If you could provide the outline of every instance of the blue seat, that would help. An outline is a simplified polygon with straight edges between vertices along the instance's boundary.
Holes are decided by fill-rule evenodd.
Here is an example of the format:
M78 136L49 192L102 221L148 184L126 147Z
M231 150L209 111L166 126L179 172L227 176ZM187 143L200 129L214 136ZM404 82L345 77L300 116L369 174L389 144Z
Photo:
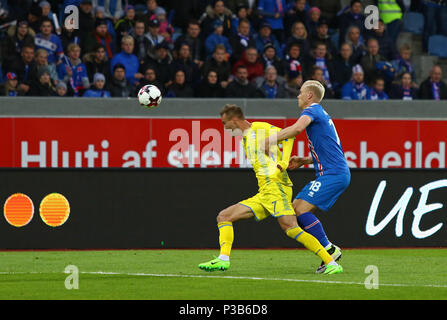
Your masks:
M424 23L424 17L422 13L416 12L407 12L404 17L403 26L403 31L412 33L420 35L423 33Z
M443 58L447 58L447 36L439 35L434 35L429 37L428 42L428 53L433 56L437 56Z

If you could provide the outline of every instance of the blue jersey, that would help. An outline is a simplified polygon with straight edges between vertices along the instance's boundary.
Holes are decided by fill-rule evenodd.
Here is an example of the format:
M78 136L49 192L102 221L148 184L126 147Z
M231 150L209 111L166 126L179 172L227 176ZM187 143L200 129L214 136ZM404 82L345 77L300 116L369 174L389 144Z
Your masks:
M301 116L305 115L310 117L313 121L307 126L306 130L309 146L317 176L337 174L350 174L349 170L335 126L331 118L321 105L317 104L313 104L302 112Z

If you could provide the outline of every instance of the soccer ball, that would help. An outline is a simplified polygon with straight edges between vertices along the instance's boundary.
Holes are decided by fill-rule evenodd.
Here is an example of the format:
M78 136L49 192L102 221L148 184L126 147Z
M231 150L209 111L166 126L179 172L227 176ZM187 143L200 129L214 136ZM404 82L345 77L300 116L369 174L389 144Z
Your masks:
M156 86L152 85L146 85L142 87L138 93L138 99L140 104L148 108L152 108L156 107L161 103L162 97L161 91Z

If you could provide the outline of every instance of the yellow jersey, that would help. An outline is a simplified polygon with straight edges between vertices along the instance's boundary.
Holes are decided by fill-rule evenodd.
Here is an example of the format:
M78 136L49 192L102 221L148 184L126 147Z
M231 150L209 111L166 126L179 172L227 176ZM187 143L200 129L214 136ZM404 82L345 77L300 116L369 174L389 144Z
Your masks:
M295 138L283 140L280 144L273 144L270 148L268 157L260 148L260 145L263 144L265 139L272 133L278 132L282 129L265 122L253 122L250 128L245 131L243 137L243 145L246 156L252 165L258 181L259 190L273 183L275 184L280 183L286 186L294 186L287 173L287 169ZM282 173L277 167L278 163L283 169Z

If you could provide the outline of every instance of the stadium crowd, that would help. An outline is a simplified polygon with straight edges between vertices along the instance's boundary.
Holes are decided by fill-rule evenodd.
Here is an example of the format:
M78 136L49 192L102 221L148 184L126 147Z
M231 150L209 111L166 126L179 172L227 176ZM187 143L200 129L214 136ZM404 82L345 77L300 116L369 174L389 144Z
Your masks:
M426 79L418 85L415 81L415 70L411 62L412 48L406 43L396 49L396 41L402 27L403 13L408 10L423 12L427 19L424 27L423 46L426 51L427 36L437 33L447 34L447 19L440 19L447 11L446 1L424 0L414 1L388 0L370 1L382 10L378 28L368 29L364 26L366 18L362 1L322 0L193 0L184 1L168 0L76 0L54 1L20 0L16 1L0 0L1 81L0 94L4 96L47 96L124 97L134 96L143 85L154 84L161 89L164 97L205 97L296 98L303 80L318 79L326 88L326 98L366 100L403 99L447 99L447 86L442 80L442 68L435 65ZM74 14L70 4L78 7L78 20Z

